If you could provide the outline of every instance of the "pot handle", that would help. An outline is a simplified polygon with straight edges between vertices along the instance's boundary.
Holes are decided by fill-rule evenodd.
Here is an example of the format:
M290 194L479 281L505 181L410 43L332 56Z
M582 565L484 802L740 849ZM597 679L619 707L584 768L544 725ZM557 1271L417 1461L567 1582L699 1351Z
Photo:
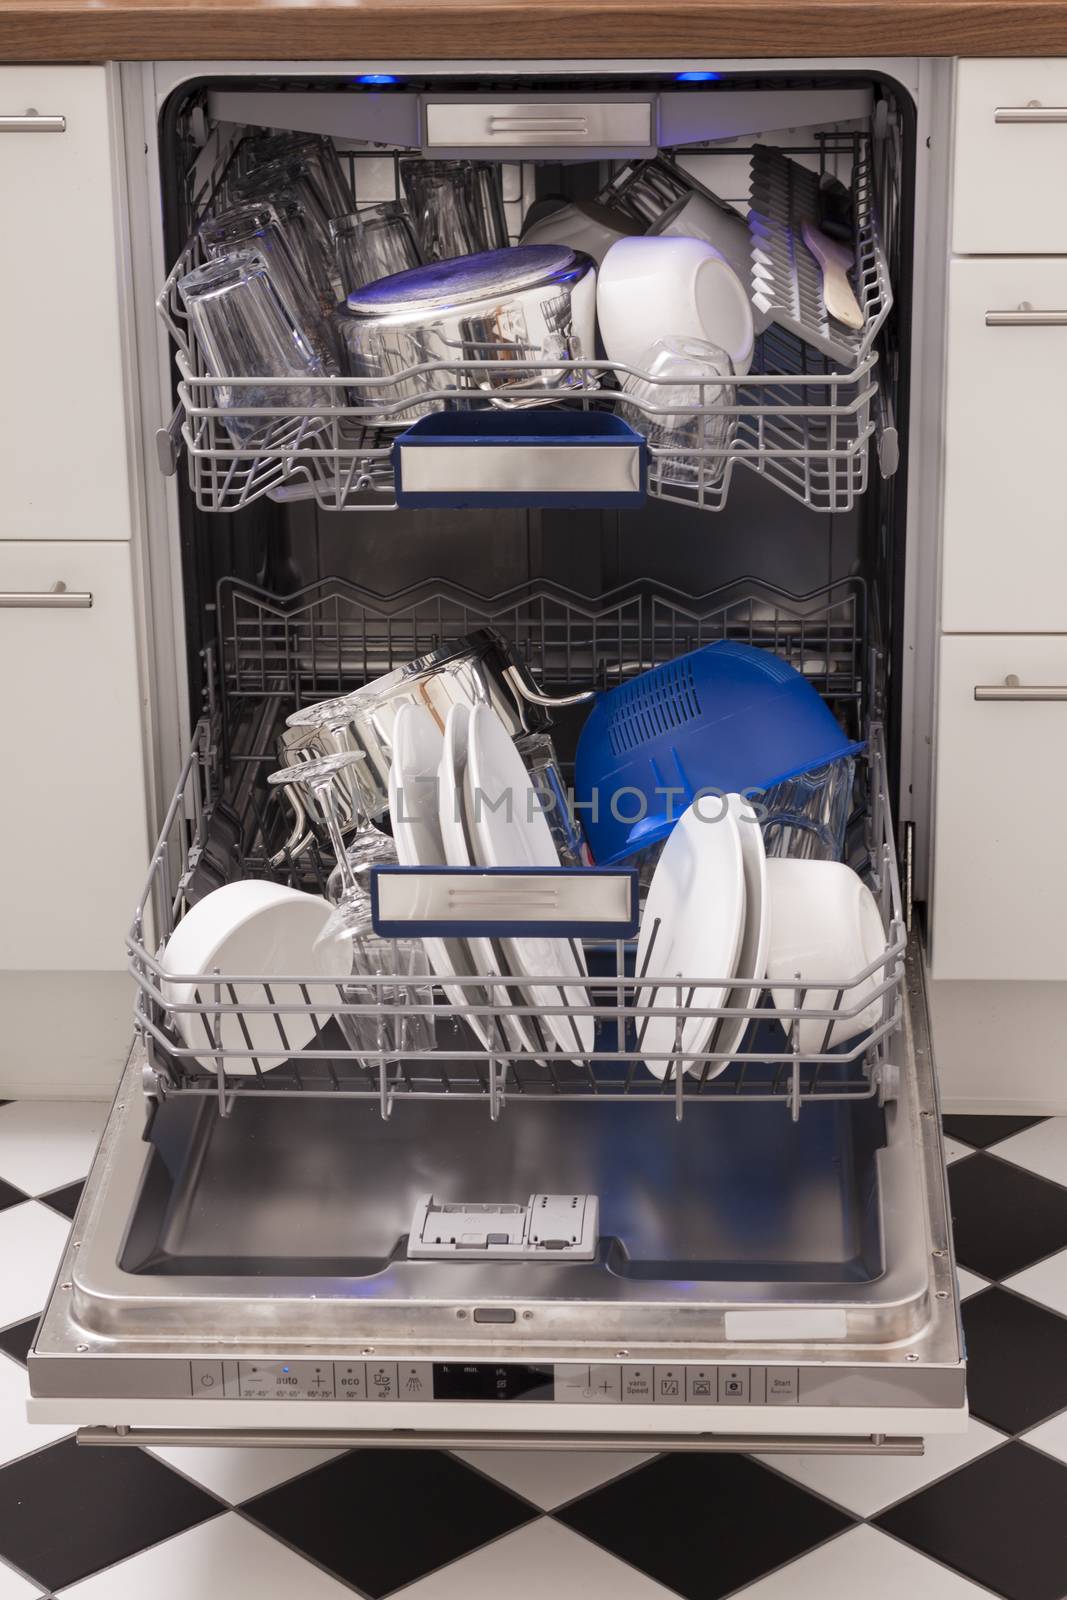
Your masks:
M505 668L504 675L515 693L520 699L539 706L550 708L559 708L588 702L596 698L597 691L592 689L565 696L548 696L532 688L529 681L525 681L523 674L517 666L511 665Z

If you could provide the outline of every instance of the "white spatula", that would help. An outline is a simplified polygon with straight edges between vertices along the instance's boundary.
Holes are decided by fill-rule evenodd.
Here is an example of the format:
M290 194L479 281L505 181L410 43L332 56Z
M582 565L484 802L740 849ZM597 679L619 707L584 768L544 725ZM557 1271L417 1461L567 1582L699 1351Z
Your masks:
M805 220L802 224L802 236L806 246L819 263L823 274L823 296L827 313L847 327L858 330L864 327L864 319L847 274L854 265L854 255L850 249Z

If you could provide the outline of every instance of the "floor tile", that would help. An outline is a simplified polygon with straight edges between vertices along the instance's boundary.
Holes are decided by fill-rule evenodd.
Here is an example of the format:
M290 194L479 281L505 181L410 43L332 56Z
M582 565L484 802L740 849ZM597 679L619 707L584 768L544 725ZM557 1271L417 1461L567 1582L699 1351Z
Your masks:
M946 1136L943 1140L943 1145L946 1163L950 1164L957 1160L962 1159L974 1153L972 1147Z
M0 1326L7 1326L39 1312L43 1309L68 1237L70 1223L35 1200L0 1212L0 1262L4 1263L0 1276Z
M1062 1316L1067 1317L1067 1249L1028 1268L1005 1281L1005 1286L1056 1311Z
M1020 1115L949 1114L942 1117L943 1132L949 1137L957 1139L976 1149L985 1149L1025 1129L1047 1120L1043 1117Z
M1067 1190L992 1155L980 1153L954 1164L947 1170L956 1252L959 1263L989 1278L1001 1280L1057 1250L1067 1247Z
M879 1526L1009 1600L1062 1600L1067 1588L1067 1467L1018 1441L1012 1441L883 1514L877 1520Z
M1067 1411L1063 1411L1030 1431L1023 1436L1026 1443L1046 1453L1067 1464Z
M392 1600L555 1600L584 1596L591 1600L675 1600L671 1592L551 1518L543 1518L488 1545L398 1592Z
M846 1533L739 1592L734 1600L858 1600L900 1600L907 1595L912 1600L988 1600L988 1591L873 1528L862 1525Z
M457 1459L438 1452L357 1450L247 1503L243 1512L373 1598L381 1596L529 1521L536 1513L505 1489L489 1483Z
M36 1600L42 1593L39 1587L21 1576L10 1567L0 1561L0 1600Z
M1000 1288L994 1287L965 1300L961 1312L967 1348L967 1386L971 1413L1007 1433L1020 1433L1067 1406L1067 1320Z
M39 1196L41 1201L72 1221L85 1186L83 1179Z
M314 1567L232 1511L170 1539L62 1591L62 1600L227 1600L352 1600L352 1591Z
M607 1451L551 1450L538 1451L516 1450L475 1450L455 1453L464 1461L543 1509L550 1510L578 1497L652 1459L650 1454Z
M0 1331L0 1347L8 1356L24 1365L38 1325L39 1317L35 1315Z
M94 1449L79 1446L70 1438L0 1467L0 1553L47 1588L59 1589L219 1513L219 1502L140 1450L120 1448Z
M108 1113L108 1106L102 1102L78 1101L17 1101L0 1109L0 1176L35 1196L86 1177Z
M957 1279L961 1301L978 1292L990 1286L988 1280L961 1267L957 1267Z
M645 1467L599 1489L557 1513L561 1521L690 1600L713 1600L757 1579L851 1525L851 1518L750 1458L724 1455L663 1455Z
M41 1425L29 1422L26 1416L26 1403L28 1395L28 1379L26 1371L5 1358L0 1364L0 1466L6 1463L45 1447L72 1433L72 1428L55 1425ZM0 1526L0 1555L4 1554L4 1532Z
M861 1517L866 1518L909 1495L1003 1442L1003 1435L972 1417L964 1433L928 1437L925 1452L921 1457L878 1457L811 1455L758 1457L768 1466Z
M1067 1185L1067 1117L1062 1116L1048 1119L1008 1140L997 1148L997 1156L1018 1164L1058 1184Z
M26 1193L13 1185L0 1179L0 1211L12 1206L24 1202L27 1198Z
M337 1457L343 1452L330 1450L209 1447L201 1448L178 1447L152 1450L152 1454L228 1503L237 1505Z

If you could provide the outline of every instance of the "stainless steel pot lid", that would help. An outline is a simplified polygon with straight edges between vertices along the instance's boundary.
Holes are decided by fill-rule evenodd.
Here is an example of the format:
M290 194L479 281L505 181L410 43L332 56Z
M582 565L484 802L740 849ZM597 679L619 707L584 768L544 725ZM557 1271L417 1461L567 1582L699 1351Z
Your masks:
M561 283L595 267L591 257L562 245L530 245L479 253L440 261L392 275L352 292L346 302L349 313L377 317L423 309L446 308L548 284Z

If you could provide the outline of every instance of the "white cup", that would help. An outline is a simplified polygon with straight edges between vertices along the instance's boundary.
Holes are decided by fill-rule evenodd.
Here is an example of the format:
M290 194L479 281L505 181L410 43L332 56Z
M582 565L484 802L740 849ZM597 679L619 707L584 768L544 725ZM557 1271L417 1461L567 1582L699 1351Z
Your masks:
M599 265L615 243L628 236L643 234L646 226L622 212L592 201L578 201L563 206L537 221L524 231L520 242L524 245L552 243L567 245L592 257Z
M881 985L886 975L884 966L838 996L838 988L805 988L812 979L847 983L886 952L886 939L878 906L870 890L850 867L840 862L785 858L767 860L767 880L771 903L771 937L767 971L776 1009L795 1009L798 989L805 990L801 1010L842 1010L857 1013L832 1024L829 1045L843 1045L881 1022L884 994L862 1005ZM799 1022L799 1047L803 1054L823 1053L828 1020L813 1018Z
M646 236L624 238L607 250L597 279L597 311L603 345L610 361L636 367L641 354L656 340L667 338L702 339L726 351L738 376L750 371L755 333L749 290L721 253L705 240L690 237Z

